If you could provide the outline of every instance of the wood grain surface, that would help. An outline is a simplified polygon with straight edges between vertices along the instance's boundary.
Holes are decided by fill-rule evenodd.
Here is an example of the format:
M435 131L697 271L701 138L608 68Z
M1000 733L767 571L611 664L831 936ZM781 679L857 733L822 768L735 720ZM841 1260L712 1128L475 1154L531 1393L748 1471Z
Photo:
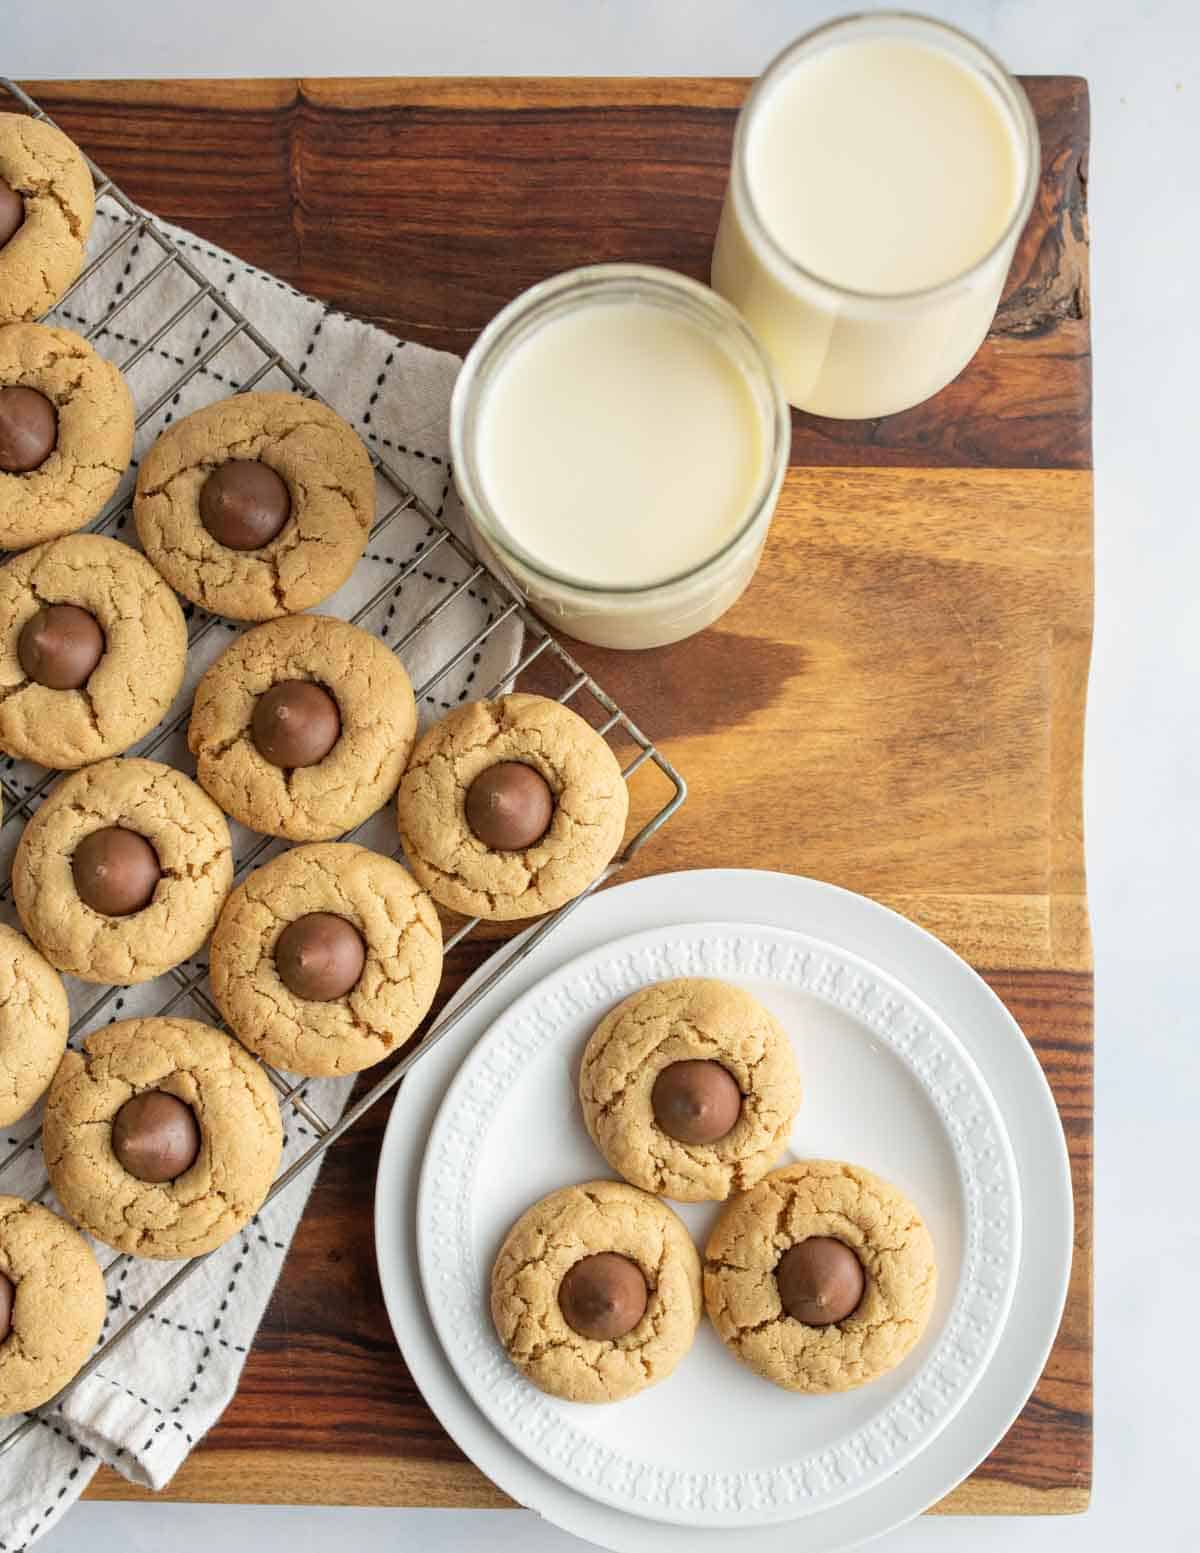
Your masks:
M1027 80L1043 139L1043 185L990 338L960 378L928 404L884 420L852 424L796 415L792 466L759 576L734 610L700 638L643 656L579 648L580 656L687 775L692 797L632 872L729 865L808 873L879 898L937 933L981 971L1032 1039L1058 1099L1070 1146L1078 1215L1075 1266L1064 1324L1036 1393L998 1449L939 1509L975 1513L1076 1511L1087 1505L1091 1465L1092 982L1081 829L1081 761L1092 595L1090 371L1086 225L1087 89L1079 79ZM705 277L743 82L735 81L292 81L34 84L33 93L138 201L307 290L412 339L462 352L492 313L519 289L565 266L596 259L647 259ZM329 1503L495 1505L507 1502L454 1448L421 1400L391 1339L375 1273L370 1219L375 1161L386 1116L381 1108L331 1151L233 1404L168 1490L187 1499ZM489 953L495 933L456 955L446 993ZM134 1497L124 1480L102 1473L93 1496Z

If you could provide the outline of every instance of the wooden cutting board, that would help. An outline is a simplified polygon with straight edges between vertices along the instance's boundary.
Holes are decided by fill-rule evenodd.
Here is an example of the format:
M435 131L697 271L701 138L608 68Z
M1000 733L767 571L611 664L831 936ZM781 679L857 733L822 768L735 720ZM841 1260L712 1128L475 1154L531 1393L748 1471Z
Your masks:
M644 656L580 649L584 662L661 744L692 785L688 805L639 859L635 872L729 865L808 873L884 900L941 936L982 972L1033 1040L1058 1098L1070 1143L1077 1207L1077 1255L1064 1324L1041 1384L1005 1441L940 1508L963 1513L1080 1511L1088 1501L1091 1452L1092 979L1081 838L1081 764L1092 601L1092 501L1086 204L1087 86L1079 79L1028 80L1045 160L1040 194L992 334L962 377L928 404L885 420L852 424L796 415L792 466L759 576L734 610L700 638ZM526 285L579 262L636 258L705 277L744 82L715 80L284 81L34 84L32 91L136 200L297 285L410 339L462 352L494 311ZM234 1403L175 1479L170 1497L201 1500L488 1506L507 1502L455 1449L424 1405L394 1347L375 1276L370 1211L383 1108L335 1148L314 1193ZM448 991L489 952L484 942L456 956ZM134 1497L125 1482L106 1471L93 1484L94 1497Z

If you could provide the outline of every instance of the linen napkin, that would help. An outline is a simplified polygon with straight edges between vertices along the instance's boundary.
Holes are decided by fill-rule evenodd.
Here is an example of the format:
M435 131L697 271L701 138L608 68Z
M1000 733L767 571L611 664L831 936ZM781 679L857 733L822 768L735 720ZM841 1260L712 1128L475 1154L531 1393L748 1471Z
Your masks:
M206 1260L61 1403L0 1457L0 1553L19 1553L65 1514L104 1461L136 1483L162 1488L230 1399L316 1174L315 1164L269 1204L243 1232ZM458 357L402 341L339 313L185 231L162 225L184 255L354 427L434 513L463 532L448 463L447 417ZM123 491L131 490L138 462L166 424L246 383L270 359L244 331L221 344L234 325L174 263L162 268L163 250L117 202L99 200L88 260L117 243L122 245L45 321L94 335L97 350L126 368L139 415L153 409L140 429ZM352 618L395 644L407 637L425 611L453 594L470 569L417 511L408 508L383 525L349 582L318 611ZM496 617L504 602L485 578L460 591L400 652L415 686L423 723L500 685L520 654L521 625L509 618L447 674L437 672ZM212 1022L202 960L139 988L110 990L67 979L74 1018L88 1017L73 1041L108 1021L154 1012L198 978L173 1012ZM187 607L191 645L187 681L171 714L137 749L192 772L183 727L161 736L185 714L196 679L241 628ZM105 1338L118 1329L182 1264L123 1259L109 1274ZM0 1193L36 1197L55 1209L36 1142L5 1167L2 1162L40 1128L40 1108L0 1136ZM5 760L6 822L0 835L1 917L17 926L7 874L24 818L13 810L46 779L41 769ZM346 1104L352 1079L307 1082L302 1097L328 1123ZM303 1116L284 1105L285 1167L311 1144L315 1135ZM236 859L262 862L284 848L232 825ZM355 839L389 853L397 849L394 819L386 808ZM377 508L380 518L397 504L396 490L380 479ZM294 387L275 367L253 385L257 390ZM136 545L128 516L103 531ZM0 1420L0 1446L22 1419ZM197 362L201 367L179 389L172 386ZM96 1245L102 1267L116 1254Z

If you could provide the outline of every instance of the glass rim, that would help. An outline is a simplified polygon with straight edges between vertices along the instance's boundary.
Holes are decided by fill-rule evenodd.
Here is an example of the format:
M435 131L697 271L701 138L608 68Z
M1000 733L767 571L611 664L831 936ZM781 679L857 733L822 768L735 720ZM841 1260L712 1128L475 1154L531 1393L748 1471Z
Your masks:
M584 597L634 599L653 596L698 577L736 549L766 511L773 510L786 471L791 441L791 414L773 365L760 341L735 307L705 284L666 267L634 263L611 262L577 267L557 274L522 291L491 319L469 350L453 389L450 411L450 447L453 478L470 520L481 528L484 539L498 550L502 562L510 555L538 579L566 588ZM563 297L616 294L635 288L656 291L663 297L682 297L708 311L740 338L760 378L771 412L763 418L765 428L763 470L744 519L718 548L691 567L650 583L598 583L558 570L537 559L509 533L487 498L476 467L467 452L467 416L482 395L481 376L487 366L517 342L523 329ZM746 363L735 361L741 371Z
M771 264L790 279L798 278L831 296L884 305L932 300L954 291L988 267L1022 229L1030 214L1040 179L1040 142L1036 120L1025 90L991 49L967 32L939 18L901 9L852 12L825 22L805 32L783 48L769 62L751 88L738 115L731 162L731 192L756 243L765 249ZM753 120L772 87L788 73L798 56L808 51L812 44L828 35L882 22L906 22L964 46L994 70L1011 100L1004 105L1012 113L1026 153L1022 190L1001 233L987 250L969 266L935 285L902 291L867 291L844 285L809 268L793 257L773 235L754 202L747 170L747 146Z

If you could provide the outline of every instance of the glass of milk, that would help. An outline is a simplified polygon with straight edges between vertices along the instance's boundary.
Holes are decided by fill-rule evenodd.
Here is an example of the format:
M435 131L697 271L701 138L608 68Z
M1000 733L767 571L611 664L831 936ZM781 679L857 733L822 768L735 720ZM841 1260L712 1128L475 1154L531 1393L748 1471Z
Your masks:
M755 571L788 461L791 430L786 402L763 349L734 309L707 287L667 270L633 264L605 264L569 271L529 289L498 314L471 349L455 387L451 410L451 447L455 479L480 553L507 574L547 623L587 642L619 648L646 648L676 641L709 625L737 599Z
M936 393L963 369L988 332L1019 236L1030 213L1039 175L1039 144L1033 112L1021 87L983 46L942 22L902 13L876 11L836 20L802 37L776 58L753 88L738 120L730 179L713 256L712 285L740 309L773 358L788 400L800 409L832 417L868 418L904 410Z

